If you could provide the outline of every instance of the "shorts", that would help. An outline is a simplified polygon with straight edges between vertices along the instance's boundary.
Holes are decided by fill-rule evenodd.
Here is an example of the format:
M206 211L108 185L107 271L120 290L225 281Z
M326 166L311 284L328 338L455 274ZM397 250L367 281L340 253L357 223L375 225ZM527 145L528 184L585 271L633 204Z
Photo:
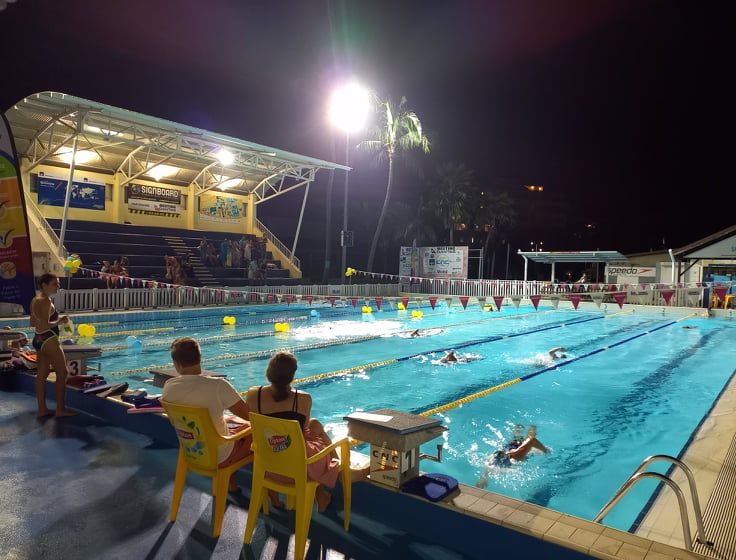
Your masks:
M58 333L53 330L48 330L41 333L36 333L32 340L32 345L34 349L38 352L42 349L46 342L56 337L58 337Z
M252 442L252 436L249 435L234 442L233 448L227 458L218 465L220 467L226 467L238 462L252 454L251 446ZM240 431L249 427L248 425L244 425L241 427L234 428L228 427L231 436L232 435Z

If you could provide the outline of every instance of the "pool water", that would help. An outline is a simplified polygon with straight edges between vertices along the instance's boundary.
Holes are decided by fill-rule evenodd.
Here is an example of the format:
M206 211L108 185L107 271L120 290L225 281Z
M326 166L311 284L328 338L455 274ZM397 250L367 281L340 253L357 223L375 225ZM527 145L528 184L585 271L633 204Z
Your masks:
M333 377L299 386L313 395L314 413L335 436L346 433L343 417L353 411L392 408L418 413L550 366L547 349L564 345L568 358L561 366L440 414L447 428L443 463L423 463L422 469L450 474L467 484L475 485L486 467L488 457L510 440L514 424L536 425L539 439L552 450L548 455L536 454L508 468L490 468L488 490L591 519L647 455L658 453L678 455L736 368L736 322L692 317L680 322L660 312L613 313L509 307L494 313L441 306L422 309L424 317L413 320L411 313L386 310L363 317L359 309L319 307L320 318L310 316L313 308L291 305L198 310L173 314L120 314L115 325L99 325L96 342L110 349L102 360L104 376L152 391L148 369L169 366L168 343L179 335L201 339L206 369L226 375L239 391L263 383L268 354L279 348L295 348L299 362L298 378L401 357L402 362ZM607 524L627 531L655 489L656 482L646 481L638 484L606 519ZM444 366L437 361L450 347L479 360ZM126 336L103 335L149 329L170 329L134 334L145 346L139 353L126 347ZM273 322L290 322L290 332L273 335ZM434 336L408 339L406 334L417 327ZM224 314L237 316L237 327L221 326ZM434 442L425 451L434 454Z

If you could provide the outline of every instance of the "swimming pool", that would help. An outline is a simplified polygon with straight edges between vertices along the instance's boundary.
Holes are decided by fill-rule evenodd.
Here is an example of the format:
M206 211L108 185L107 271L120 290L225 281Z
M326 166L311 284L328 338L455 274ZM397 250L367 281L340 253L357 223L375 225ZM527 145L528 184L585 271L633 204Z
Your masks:
M80 319L75 322L98 322L96 343L109 349L102 360L104 376L150 390L148 369L169 364L168 345L175 336L187 335L202 340L206 369L225 374L240 391L261 383L268 355L277 348L295 348L300 362L298 378L399 358L403 361L345 375L332 376L300 386L314 396L314 413L335 435L344 432L343 416L353 411L389 407L418 413L503 382L548 368L544 352L553 346L564 346L572 359L553 369L441 414L448 428L443 464L424 463L423 468L447 473L472 486L477 481L490 454L509 440L514 424L536 424L540 440L553 450L548 456L534 455L522 464L491 470L488 490L591 519L645 456L655 453L678 455L736 367L736 324L725 320L691 318L675 323L674 318L655 311L605 315L598 311L504 308L499 314L458 308L423 308L424 318L412 320L411 313L385 310L365 317L351 308L318 307L321 318L310 317L311 308L292 305L119 314ZM627 531L655 488L654 481L639 484L606 519L607 524ZM449 366L434 363L444 348L459 347L482 360ZM126 347L126 335L110 335L133 332L144 344L144 352L136 353ZM405 338L408 330L442 329L443 333L421 338ZM290 333L273 335L273 322L290 322ZM222 315L235 315L239 321L236 327L222 327Z

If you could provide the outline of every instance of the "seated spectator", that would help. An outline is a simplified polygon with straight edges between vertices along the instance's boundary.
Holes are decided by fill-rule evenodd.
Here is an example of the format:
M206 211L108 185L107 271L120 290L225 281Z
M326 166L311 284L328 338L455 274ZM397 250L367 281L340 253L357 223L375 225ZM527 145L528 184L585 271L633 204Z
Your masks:
M184 284L184 272L177 258L172 256L165 256L166 272L166 279L173 284L180 285Z
M201 367L201 351L197 342L191 338L178 338L171 344L171 358L176 370L179 375L167 381L164 386L162 398L166 401L179 405L207 408L209 412L216 430L222 435L227 436L249 427L248 418L249 408L232 385L224 378L204 376ZM222 467L229 466L251 454L250 448L252 440L249 436L240 440L220 446L218 450L218 458ZM229 484L229 492L238 492L239 490L233 474ZM234 416L225 416L225 410L229 410Z
M194 272L189 255L186 255L181 262L181 266L183 271L186 278L194 278Z
M218 255L214 245L210 241L207 248L207 256L205 264L207 266L213 267L217 266L218 259Z
M208 255L208 248L209 244L206 237L202 237L197 247L199 251L200 260L203 265L207 265Z
M117 288L119 285L120 279L123 275L124 270L120 264L120 260L115 259L110 267L109 271L109 275L105 278L108 289Z
M250 280L254 280L257 278L258 272L258 265L256 261L255 260L251 260L249 264L248 271L248 279Z

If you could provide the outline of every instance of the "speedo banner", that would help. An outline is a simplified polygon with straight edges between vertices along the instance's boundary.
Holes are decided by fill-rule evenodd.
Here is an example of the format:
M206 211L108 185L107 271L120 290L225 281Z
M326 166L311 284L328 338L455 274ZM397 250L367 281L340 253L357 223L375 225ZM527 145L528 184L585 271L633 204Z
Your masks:
M28 314L31 300L35 295L32 254L23 191L14 144L8 123L4 116L0 113L0 187L0 303L20 304Z

